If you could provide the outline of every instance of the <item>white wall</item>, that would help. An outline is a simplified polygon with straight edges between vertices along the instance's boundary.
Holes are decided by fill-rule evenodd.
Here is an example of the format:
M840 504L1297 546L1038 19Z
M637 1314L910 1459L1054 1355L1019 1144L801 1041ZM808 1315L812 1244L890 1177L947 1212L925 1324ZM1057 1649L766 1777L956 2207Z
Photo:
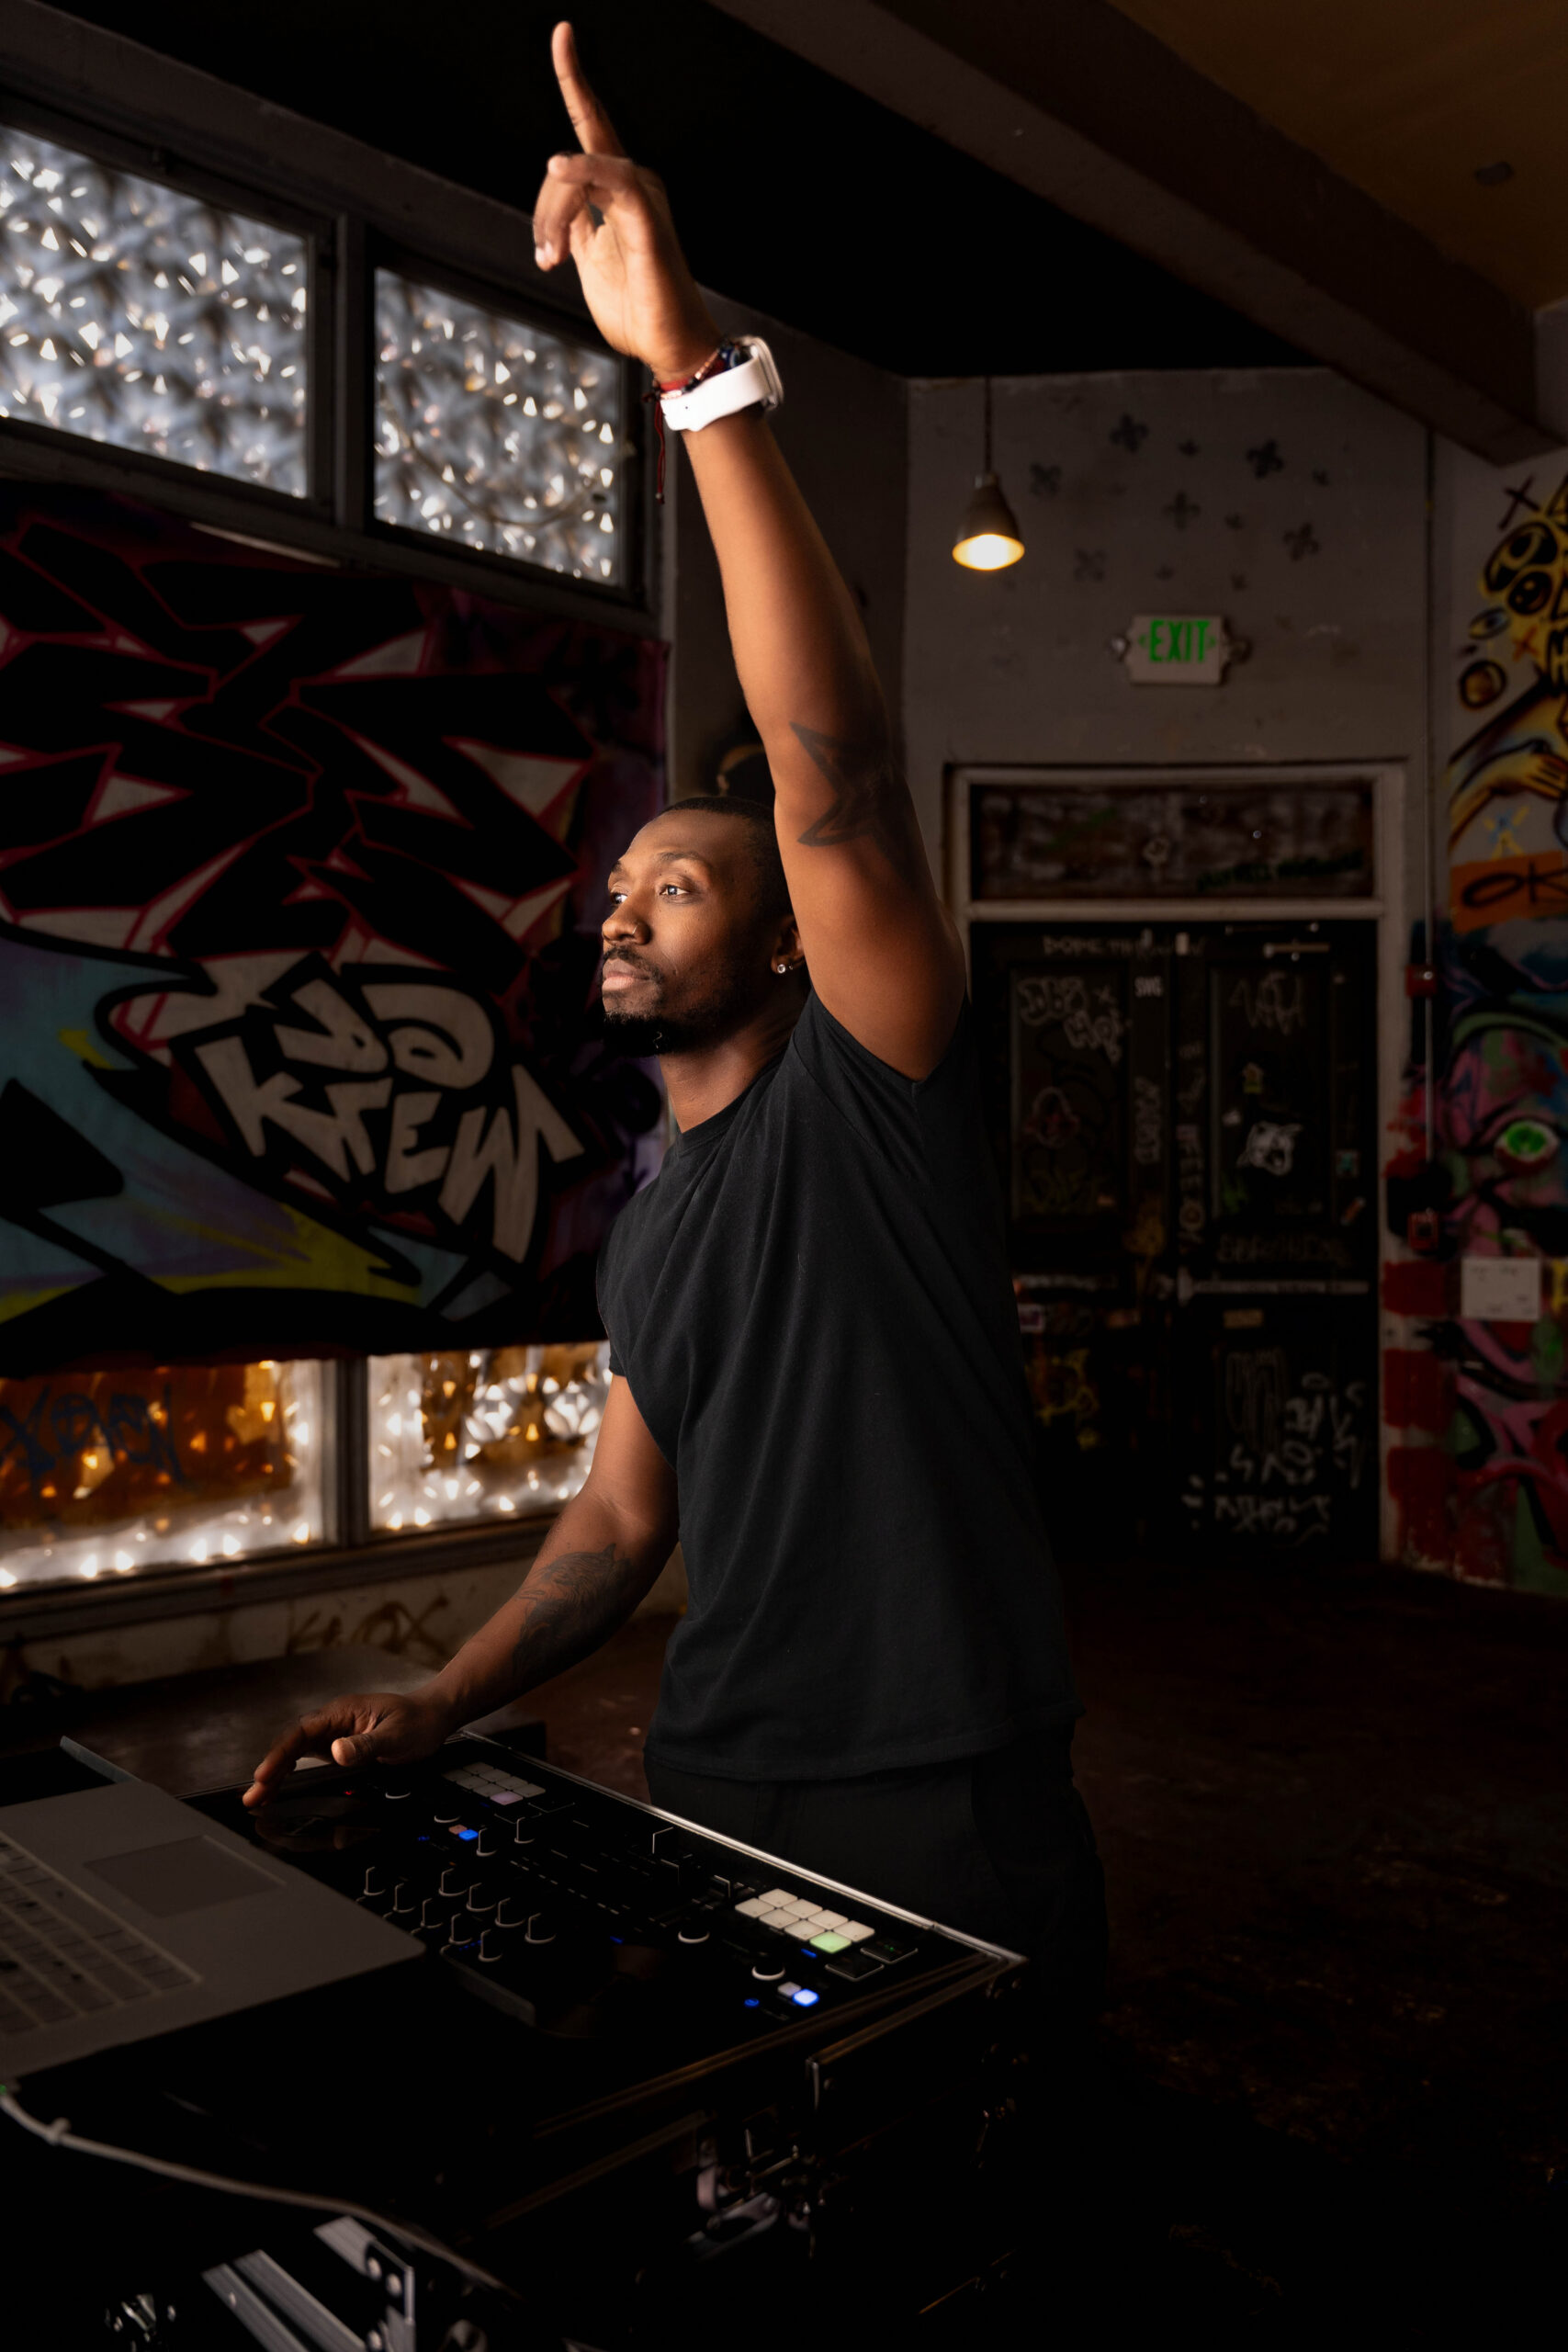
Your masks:
M1025 560L999 575L964 572L948 552L981 458L983 392L976 382L911 387L905 719L909 775L934 860L941 843L943 768L952 762L1115 763L1413 758L1423 730L1425 436L1421 427L1325 369L1139 373L998 380L994 387L995 461L1026 537ZM1254 651L1217 689L1134 688L1108 645L1137 611L1220 612Z

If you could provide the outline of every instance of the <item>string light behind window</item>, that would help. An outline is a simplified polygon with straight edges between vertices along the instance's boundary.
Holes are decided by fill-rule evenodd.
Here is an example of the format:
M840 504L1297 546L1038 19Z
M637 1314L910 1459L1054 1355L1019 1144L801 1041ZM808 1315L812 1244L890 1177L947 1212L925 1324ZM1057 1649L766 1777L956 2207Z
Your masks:
M15 1587L104 1580L155 1570L208 1566L323 1541L327 1523L325 1478L330 1452L327 1381L321 1363L262 1360L246 1363L68 1371L0 1382L0 1430L10 1442L0 1450L0 1592Z
M307 253L301 238L15 130L0 128L0 414L302 497L306 493Z
M372 1528L390 1533L413 1532L436 1523L553 1512L580 1489L588 1473L609 1389L608 1346L603 1341L371 1358L369 1464Z
M374 509L377 519L601 583L624 580L622 372L606 355L387 271L377 272L377 402Z

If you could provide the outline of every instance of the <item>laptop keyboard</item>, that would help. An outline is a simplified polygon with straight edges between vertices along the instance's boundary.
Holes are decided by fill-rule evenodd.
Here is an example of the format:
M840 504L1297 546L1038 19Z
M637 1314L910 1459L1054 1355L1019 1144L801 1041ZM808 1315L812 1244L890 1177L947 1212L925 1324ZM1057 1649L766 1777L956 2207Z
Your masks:
M200 1981L195 1973L0 1834L0 2032L19 2032L144 2000Z

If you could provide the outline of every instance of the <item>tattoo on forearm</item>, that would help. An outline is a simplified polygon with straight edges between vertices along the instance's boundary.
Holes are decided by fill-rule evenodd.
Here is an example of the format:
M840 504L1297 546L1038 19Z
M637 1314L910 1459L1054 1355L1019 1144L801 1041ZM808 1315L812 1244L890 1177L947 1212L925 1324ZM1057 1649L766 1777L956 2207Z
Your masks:
M599 1551L561 1553L535 1567L518 1591L525 1615L513 1654L513 1674L527 1687L547 1679L589 1654L622 1622L637 1597L635 1563L616 1552L613 1542Z
M900 881L913 888L926 876L924 854L908 791L894 762L886 732L862 742L835 738L795 721L791 729L836 794L832 805L798 837L801 845L814 848L838 846L866 839L878 846Z

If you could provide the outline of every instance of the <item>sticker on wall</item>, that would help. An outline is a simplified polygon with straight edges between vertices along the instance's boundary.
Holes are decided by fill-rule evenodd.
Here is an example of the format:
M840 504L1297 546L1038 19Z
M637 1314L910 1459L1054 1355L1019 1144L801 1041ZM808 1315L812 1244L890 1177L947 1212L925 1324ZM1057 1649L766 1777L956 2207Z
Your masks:
M1537 1259L1466 1254L1461 1261L1461 1317L1466 1321L1534 1323L1541 1312L1541 1261Z
M1296 1140L1301 1132L1300 1124L1258 1120L1252 1125L1238 1158L1238 1166L1255 1169L1273 1176L1281 1177L1291 1173L1294 1161Z

